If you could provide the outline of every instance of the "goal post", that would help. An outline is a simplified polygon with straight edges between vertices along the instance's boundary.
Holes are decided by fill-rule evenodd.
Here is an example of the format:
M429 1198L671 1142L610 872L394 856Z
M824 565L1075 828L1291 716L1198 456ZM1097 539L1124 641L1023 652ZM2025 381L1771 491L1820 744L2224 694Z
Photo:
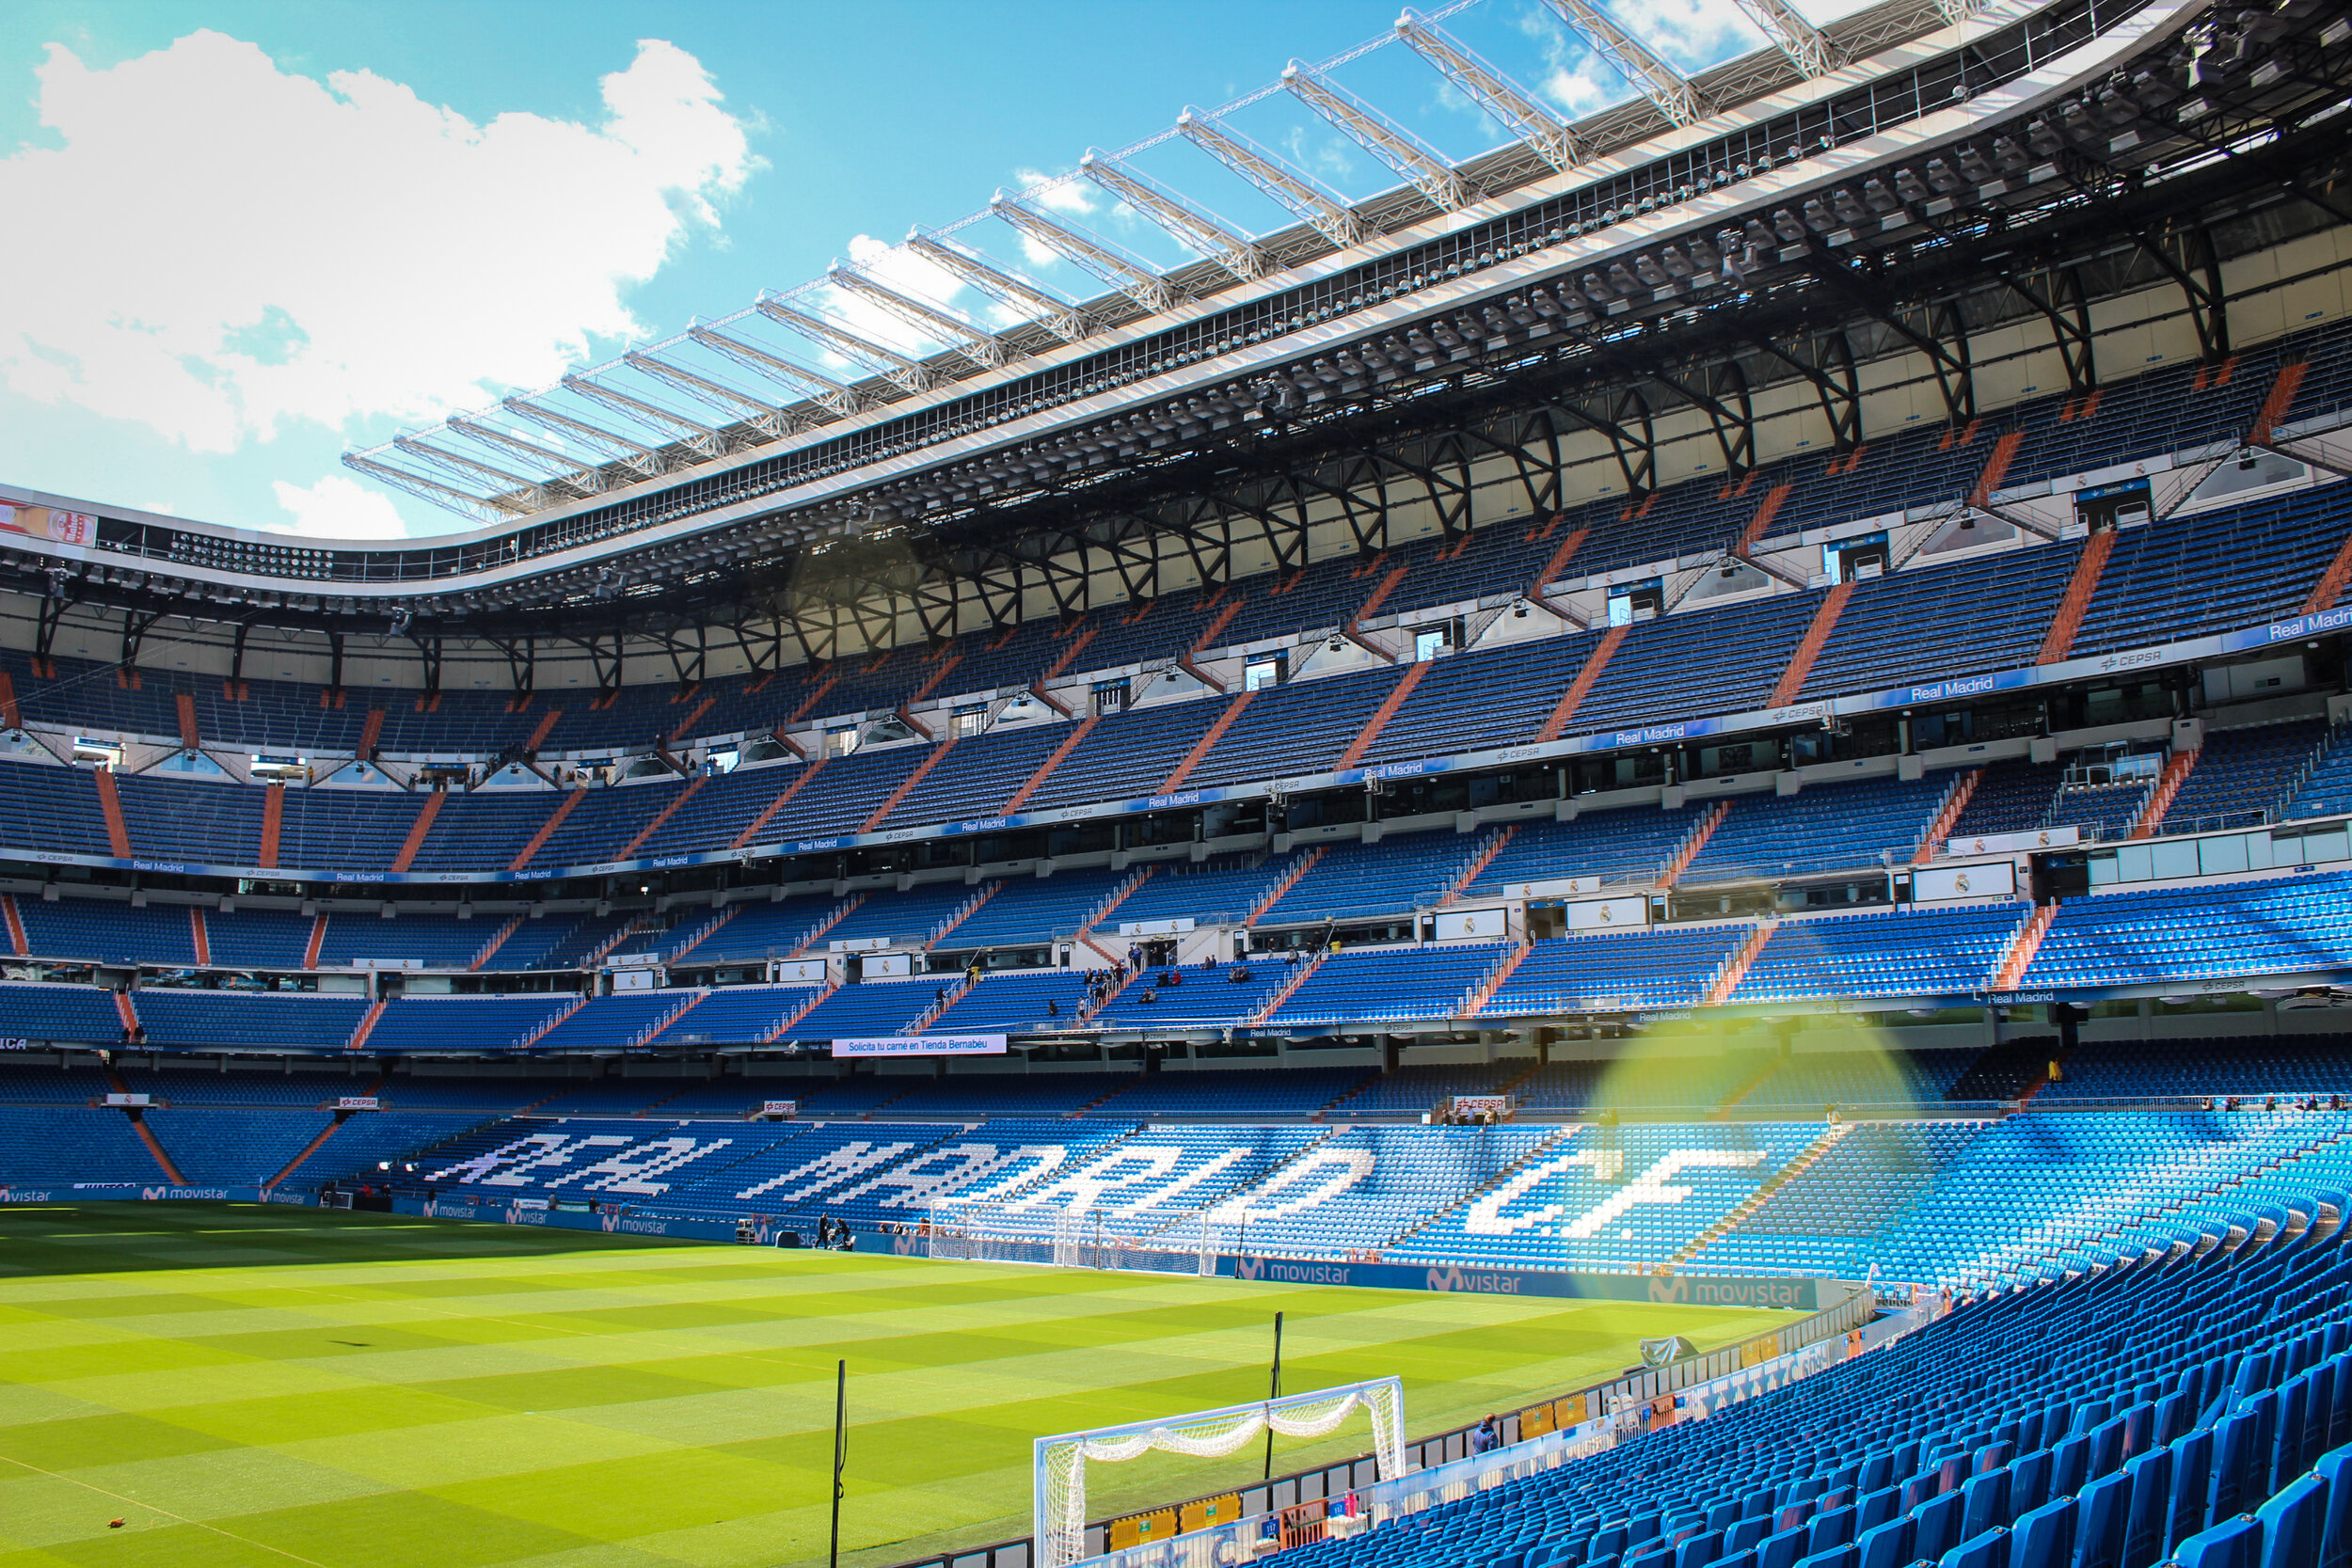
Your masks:
M1099 1427L1034 1440L1033 1529L1035 1568L1067 1568L1085 1555L1087 1464L1123 1462L1157 1449L1205 1458L1220 1457L1249 1446L1269 1429L1286 1436L1313 1437L1335 1432L1359 1408L1370 1418L1378 1479L1389 1481L1405 1474L1403 1399L1400 1378L1389 1377L1198 1412L1157 1420Z

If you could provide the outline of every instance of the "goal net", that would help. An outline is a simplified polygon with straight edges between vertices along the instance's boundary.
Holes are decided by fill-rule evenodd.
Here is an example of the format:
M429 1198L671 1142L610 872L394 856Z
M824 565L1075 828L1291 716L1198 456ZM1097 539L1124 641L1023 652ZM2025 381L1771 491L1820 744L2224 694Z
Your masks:
M1405 1473L1401 1381L1394 1376L1145 1422L1094 1428L1034 1440L1033 1523L1037 1568L1065 1568L1084 1556L1087 1519L1086 1482L1088 1463L1122 1463L1156 1449L1204 1458L1222 1457L1250 1445L1268 1430L1295 1438L1320 1436L1335 1432L1359 1409L1369 1416L1378 1478L1390 1481Z
M1208 1210L1201 1210L1157 1229L1130 1228L1101 1215L1011 1211L1003 1205L941 1204L931 1207L920 1234L928 1240L928 1256L940 1259L997 1262L1128 1272L1216 1275L1219 1257L1232 1250L1235 1239L1232 1226L1212 1220Z

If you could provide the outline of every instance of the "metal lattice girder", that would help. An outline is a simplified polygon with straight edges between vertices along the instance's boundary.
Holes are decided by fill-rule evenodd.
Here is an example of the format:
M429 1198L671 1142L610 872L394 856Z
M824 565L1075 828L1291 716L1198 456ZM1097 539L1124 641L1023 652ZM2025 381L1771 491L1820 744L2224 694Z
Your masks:
M1397 35L1472 101L1510 128L1556 169L1565 170L1583 158L1586 150L1568 126L1539 103L1527 91L1435 24L1407 8L1394 23Z
M1226 222L1100 150L1090 149L1080 158L1080 171L1112 196L1128 203L1179 241L1244 280L1255 278L1268 270L1268 260L1259 246Z
M1646 96L1673 126L1688 126L1706 117L1707 110L1688 79L1586 0L1545 0L1551 9L1609 62L1622 75Z
M1844 52L1783 0L1734 0L1765 35L1808 79L1820 77L1845 63Z
M1040 325L1065 341L1073 341L1089 334L1093 325L1073 307L1031 280L999 267L952 242L916 227L908 231L906 247L1000 302L1034 315Z
M1003 341L945 307L916 298L890 287L856 266L837 261L827 269L827 281L881 308L895 318L951 348L983 369L1001 367L1010 356Z
M556 467L559 476L549 483L561 483L583 498L598 494L609 488L601 472L596 467L491 425L466 416L453 416L445 421L445 428L487 448L529 459L534 463Z
M1050 219L1000 189L991 202L991 213L1020 231L1120 289L1147 310L1157 312L1171 309L1179 295L1165 277L1138 260L1127 256L1107 242Z
M501 405L514 416L557 433L573 436L613 453L625 465L648 477L658 476L665 467L655 450L564 413L530 402L516 395L501 400Z
M545 505L548 482L468 456L462 451L451 451L445 447L429 447L412 435L396 435L392 439L392 450L434 467L446 467L449 472L498 482L508 489L532 492L540 505Z
M885 379L911 393L928 391L934 383L930 370L909 357L854 333L812 310L771 293L763 293L755 306L763 315L817 342L823 343L865 364Z
M794 422L784 410L717 380L673 364L644 351L629 351L623 360L644 375L662 382L709 406L730 411L745 423L773 438L789 433Z
M546 480L537 477L518 474L456 451L433 446L416 437L405 435L394 437L389 445L405 455L469 480L490 479L506 490L517 492L535 509L550 504Z
M1470 204L1475 194L1448 159L1382 113L1302 61L1293 59L1281 73L1282 85L1309 107L1380 159L1441 210L1454 211Z
M486 498L392 466L360 453L345 452L341 460L344 467L380 480L433 504L485 522L499 522L528 513L530 508L511 499L503 501L494 497Z
M716 430L633 395L606 387L585 375L572 374L564 376L562 385L578 396L655 428L667 430L684 444L705 457L723 456L727 445Z
M754 342L695 324L688 328L688 336L702 345L814 401L841 418L852 415L864 408L864 401L852 388Z
M1256 187L1262 193L1313 227L1336 246L1345 250L1364 239L1363 226L1344 198L1239 133L1225 126L1194 106L1187 106L1175 121L1178 133Z

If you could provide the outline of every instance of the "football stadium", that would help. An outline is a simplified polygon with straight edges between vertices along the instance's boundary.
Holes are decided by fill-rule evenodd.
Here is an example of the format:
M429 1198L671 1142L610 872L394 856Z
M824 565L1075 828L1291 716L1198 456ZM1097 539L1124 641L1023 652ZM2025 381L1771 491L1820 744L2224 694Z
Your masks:
M1463 0L1108 151L683 331L342 457L352 481L444 515L437 537L301 537L15 486L0 516L0 1565L857 1568L2288 1568L2352 1564L2352 10L2340 0L1883 0L1818 25L1780 0L1738 0L1764 44L1697 72L1673 65L1635 6L1527 0L1627 86L1572 115ZM1361 84L1367 58L1483 113L1487 150L1454 156ZM1241 128L1278 100L1354 150L1353 185Z

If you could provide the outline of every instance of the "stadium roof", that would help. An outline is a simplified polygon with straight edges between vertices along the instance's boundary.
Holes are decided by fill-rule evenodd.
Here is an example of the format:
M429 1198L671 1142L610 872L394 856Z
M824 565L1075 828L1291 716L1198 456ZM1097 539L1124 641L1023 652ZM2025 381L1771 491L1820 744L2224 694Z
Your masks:
M1406 9L1392 32L1323 62L1292 62L1278 81L1208 112L1188 107L1171 128L1113 151L1089 150L1073 173L996 197L982 210L909 237L911 253L936 263L952 245L947 270L1020 318L1003 330L982 328L946 306L842 263L815 279L478 411L346 456L353 469L478 522L499 524L680 473L1016 363L1068 341L1142 322L1345 248L1373 247L1433 214L1459 213L1551 172L1606 173L1608 153L1756 101L1968 14L1963 0L1891 0L1820 32L1776 0L1742 0L1772 43L1692 81L1585 0L1548 0L1550 9L1634 87L1635 98L1570 125L1444 30L1440 21L1481 1L1457 0L1426 16ZM1337 67L1389 45L1406 47L1518 137L1495 152L1458 165L1338 80ZM1402 184L1354 205L1226 123L1237 109L1286 90L1393 172ZM1133 165L1138 152L1182 138L1300 219L1284 230L1253 236ZM1057 186L1099 185L1202 260L1166 271L1052 211ZM1067 301L981 250L988 219L1072 262L1112 291L1088 302ZM858 303L881 306L898 340L885 342L851 319Z
M1678 129L1645 97L1545 135L1534 104L1495 110L1527 136L1452 168L1474 202L1447 212L1438 170L1351 207L1197 110L1168 132L1255 176L1302 216L1291 229L1248 236L1171 189L1133 181L1220 255L1160 275L1172 305L1150 310L1148 278L1072 302L965 246L966 230L914 232L908 247L1022 316L1012 326L970 322L860 267L707 325L567 380L564 388L354 459L530 511L453 538L375 547L286 540L49 498L90 517L88 546L15 539L0 558L56 602L331 630L396 629L413 637L610 638L702 627L809 641L804 624L865 622L872 599L911 606L930 634L1021 618L1024 591L1042 584L1059 607L1085 602L1088 552L1147 583L1167 548L1212 561L1240 534L1303 533L1311 501L1338 498L1353 522L1368 485L1417 488L1457 526L1473 462L1516 463L1537 510L1571 499L1563 443L1597 443L1627 491L1655 487L1661 424L1701 422L1735 471L1756 461L1756 396L1785 386L1816 402L1838 451L1864 440L1860 367L1903 357L1960 419L1975 408L1970 339L2003 324L2041 323L2074 378L2090 375L2089 305L2173 289L2211 358L2229 347L2219 262L2346 217L2329 192L2348 153L2336 122L2352 82L2341 39L2245 39L2191 3L2002 0L1955 26L1923 0L1897 0L1822 30L1820 47L1852 62L1809 80L1790 61L1812 48L1802 34L1692 80L1711 116ZM841 357L866 354L865 370L812 369L775 341L787 324L829 330L842 292L942 340L919 357L842 325ZM1509 84L1425 18L1406 16L1400 36L1500 106ZM1097 154L1077 177L1117 187L1135 149Z

